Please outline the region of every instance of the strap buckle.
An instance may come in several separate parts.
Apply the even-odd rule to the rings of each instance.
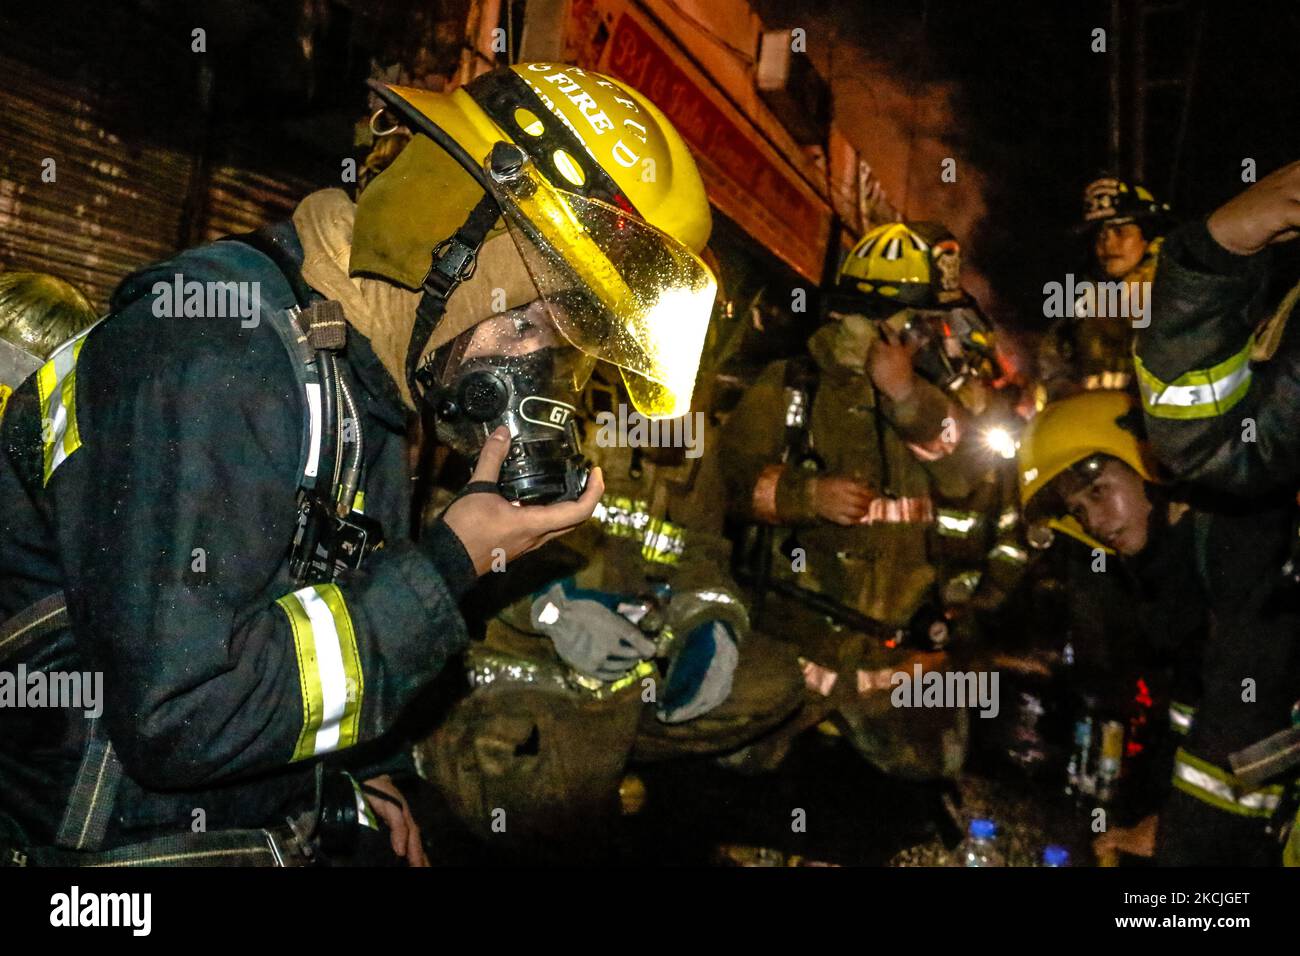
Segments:
[[[477,261],[477,249],[463,241],[458,235],[454,235],[436,244],[432,251],[433,262],[422,283],[423,288],[445,299],[454,287],[471,277],[475,269]]]

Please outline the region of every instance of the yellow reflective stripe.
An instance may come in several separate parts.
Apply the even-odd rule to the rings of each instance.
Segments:
[[[1282,862],[1284,867],[1300,867],[1300,810],[1298,810],[1295,820],[1292,822],[1291,829],[1283,854]]]
[[[684,552],[685,539],[684,530],[668,521],[661,519],[649,519],[642,546],[642,556],[648,560],[663,563],[675,563]]]
[[[56,351],[53,356],[37,373],[37,385],[40,409],[43,452],[43,483],[47,485],[54,471],[81,445],[75,414],[75,366],[85,340],[84,335]]]
[[[12,388],[0,382],[0,422],[2,422],[9,398],[12,394]]]
[[[654,664],[649,661],[641,661],[633,671],[624,677],[608,685],[607,691],[611,693],[616,692],[634,683],[638,680],[654,672]]]
[[[1242,792],[1240,786],[1232,775],[1180,748],[1176,754],[1173,775],[1173,786],[1202,801],[1234,815],[1252,817],[1269,817],[1279,804],[1283,788],[1279,785],[1273,785],[1255,790]]]
[[[648,503],[642,500],[633,500],[625,497],[606,495],[598,502],[592,517],[605,526],[609,534],[620,537],[640,538],[649,522]]]
[[[76,417],[75,398],[75,365],[62,383],[61,389],[63,406],[67,412],[67,423],[62,445],[64,459],[80,446],[79,430]],[[79,352],[81,343],[77,347]]]
[[[355,632],[342,594],[334,584],[319,584],[306,587],[277,600],[288,616],[294,638],[303,708],[303,725],[291,760],[300,760],[352,746],[358,741],[364,686]]]
[[[361,705],[364,693],[364,678],[356,636],[345,600],[340,589],[334,584],[316,585],[316,590],[328,608],[338,636],[338,644],[343,672],[345,698],[343,712],[339,718],[339,750],[353,745],[359,740]]]
[[[1215,417],[1228,411],[1246,395],[1251,382],[1250,355],[1255,343],[1252,335],[1241,351],[1208,369],[1188,371],[1171,383],[1164,383],[1148,370],[1135,352],[1134,360],[1144,407],[1153,417],[1181,420]]]
[[[294,594],[281,597],[277,601],[288,617],[294,640],[303,714],[303,724],[291,758],[291,762],[308,758],[314,755],[315,734],[320,725],[323,712],[323,703],[319,677],[315,664],[314,641],[310,619]]]

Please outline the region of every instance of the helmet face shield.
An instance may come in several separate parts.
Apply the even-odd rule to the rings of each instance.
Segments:
[[[520,153],[518,165],[504,175],[489,162],[489,178],[511,235],[557,329],[570,344],[592,359],[607,361],[620,368],[635,408],[650,418],[674,417],[687,412],[716,292],[716,280],[702,260],[686,246],[633,215],[603,201],[557,188]]]
[[[40,358],[0,337],[0,388],[6,387],[10,390],[16,390],[19,385],[39,369],[44,364]]]

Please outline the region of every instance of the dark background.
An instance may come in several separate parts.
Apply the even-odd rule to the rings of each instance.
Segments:
[[[456,68],[468,0],[198,0],[117,0],[111,3],[4,0],[0,13],[0,52],[50,75],[90,86],[116,105],[105,125],[128,144],[166,144],[193,158],[197,170],[225,162],[308,186],[338,184],[341,157],[365,155],[354,142],[356,122],[368,113],[363,81],[377,64],[409,81],[436,86]],[[952,83],[946,146],[982,172],[984,215],[965,242],[969,261],[987,280],[994,300],[986,305],[1002,325],[1031,334],[1042,327],[1042,286],[1082,267],[1085,249],[1069,229],[1078,215],[1080,188],[1107,165],[1107,59],[1087,49],[1090,29],[1109,25],[1110,1],[833,0],[762,0],[754,5],[769,27],[829,23],[839,44],[871,60],[873,67],[847,80],[868,88],[885,80],[925,86]],[[1241,160],[1253,157],[1260,176],[1300,155],[1300,4],[1207,2],[1148,4],[1125,0],[1127,18],[1144,6],[1159,7],[1148,32],[1152,74],[1191,75],[1185,131],[1178,148],[1183,90],[1152,95],[1146,182],[1181,215],[1201,215],[1242,188]],[[206,238],[201,174],[168,244],[178,249]],[[206,57],[190,53],[190,31],[200,25],[209,32]],[[853,131],[868,158],[874,131]],[[1285,251],[1282,275],[1295,275],[1296,252]],[[1132,116],[1125,115],[1125,153],[1132,144]],[[1132,75],[1126,83],[1125,110],[1132,111]],[[907,213],[926,213],[920,192]],[[9,81],[0,75],[0,110]]]

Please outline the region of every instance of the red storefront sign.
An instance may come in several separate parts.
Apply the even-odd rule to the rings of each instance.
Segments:
[[[780,156],[747,134],[692,80],[673,54],[628,13],[623,12],[602,50],[599,62],[591,68],[622,80],[647,96],[666,114],[692,148],[712,203],[808,280],[820,281],[829,232],[830,211],[820,197],[791,171],[785,171],[768,156]]]

